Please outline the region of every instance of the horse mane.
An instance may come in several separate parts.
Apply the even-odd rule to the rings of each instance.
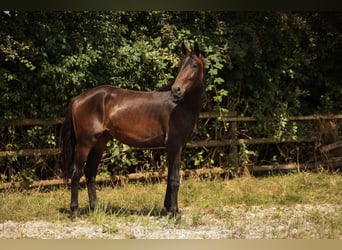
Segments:
[[[171,91],[171,88],[174,82],[174,80],[172,80],[167,83],[167,84],[160,87],[155,90],[155,91],[160,92],[164,92]]]

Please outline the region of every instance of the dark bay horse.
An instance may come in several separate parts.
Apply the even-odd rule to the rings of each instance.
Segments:
[[[190,139],[196,125],[202,105],[205,85],[204,59],[196,42],[191,52],[183,43],[182,47],[185,57],[179,64],[178,75],[170,88],[157,91],[146,92],[123,89],[107,85],[99,86],[86,91],[74,98],[69,105],[66,117],[62,127],[62,153],[64,161],[65,174],[71,178],[71,202],[70,206],[73,217],[78,215],[78,191],[80,178],[85,172],[90,208],[94,210],[96,199],[95,179],[97,172],[97,168],[107,143],[110,139],[115,138],[127,145],[141,148],[166,147],[168,166],[167,188],[164,203],[165,209],[175,215],[179,212],[178,203],[178,192],[180,181],[180,176],[179,172],[183,147]]]

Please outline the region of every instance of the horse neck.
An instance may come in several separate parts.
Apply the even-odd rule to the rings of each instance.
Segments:
[[[186,95],[183,100],[184,105],[191,110],[191,111],[195,117],[197,117],[201,110],[203,102],[203,97],[204,91],[203,87],[193,88],[190,92],[189,91]]]

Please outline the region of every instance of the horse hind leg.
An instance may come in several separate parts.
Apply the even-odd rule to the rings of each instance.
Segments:
[[[75,153],[72,165],[71,166],[71,201],[70,205],[71,213],[71,217],[74,218],[79,216],[78,192],[80,179],[83,174],[83,167],[87,159],[90,149],[89,147],[83,146],[76,144],[75,149]]]
[[[86,178],[90,210],[94,210],[96,203],[96,178],[98,167],[98,165],[102,157],[103,152],[106,146],[106,145],[110,138],[107,134],[103,134],[98,140],[94,147],[92,148],[90,152],[84,169]]]

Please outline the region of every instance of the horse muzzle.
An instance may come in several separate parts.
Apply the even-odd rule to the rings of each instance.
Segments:
[[[177,86],[173,86],[172,85],[171,92],[175,100],[177,101],[181,100],[184,96],[184,91],[181,87]]]

